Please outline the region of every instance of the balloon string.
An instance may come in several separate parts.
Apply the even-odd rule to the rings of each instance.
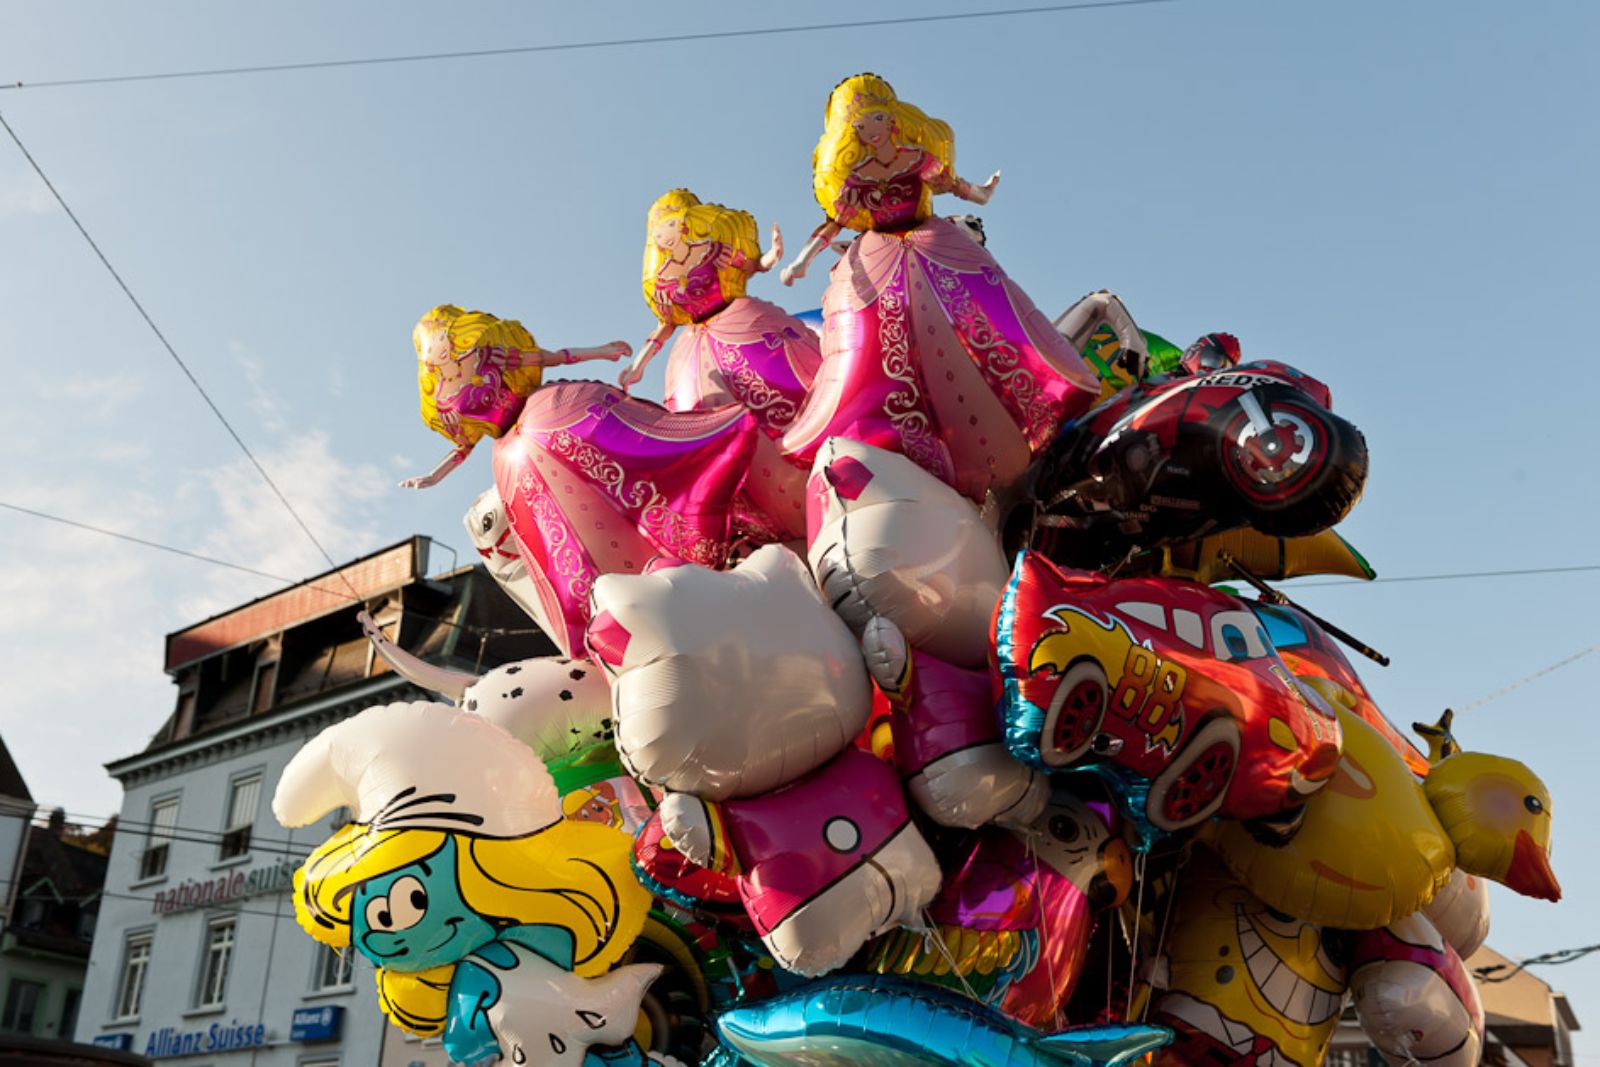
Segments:
[[[1053,1022],[1057,1032],[1064,1028],[1062,1014],[1064,1006],[1058,985],[1054,958],[1048,953],[1048,947],[1054,943],[1039,883],[1039,861],[1035,843],[1036,831],[1030,829],[1024,836],[1030,865],[1030,874],[1033,892],[1039,917],[1041,941],[1040,950],[1050,981],[1053,1010]]]
[[[921,913],[925,925],[922,931],[925,945],[931,941],[948,964],[951,972],[957,979],[968,996],[975,1001],[982,1002],[983,998],[978,995],[965,976],[958,968],[957,963],[945,942],[941,928],[935,924],[925,907]]]
[[[1132,930],[1129,936],[1130,966],[1130,978],[1125,1007],[1123,1015],[1126,1020],[1137,980],[1139,952],[1140,931],[1143,921],[1143,902],[1147,877],[1148,852],[1143,851],[1136,853],[1135,866],[1135,876],[1138,886]]]
[[[1167,905],[1159,932],[1153,959],[1155,966],[1159,968],[1163,950],[1165,936],[1170,926],[1171,919],[1175,908],[1176,892],[1182,867],[1172,869],[1171,882],[1167,887],[1166,900]],[[1149,992],[1141,1005],[1138,1021],[1143,1022],[1147,1016],[1156,988],[1152,977]]]

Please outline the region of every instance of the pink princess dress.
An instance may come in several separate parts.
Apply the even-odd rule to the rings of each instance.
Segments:
[[[725,298],[716,269],[724,249],[715,246],[704,260],[679,277],[654,279],[655,299],[664,322],[675,307],[692,320],[678,332],[666,365],[666,408],[684,413],[737,402],[752,415],[760,429],[750,470],[736,509],[739,526],[756,541],[791,540],[805,536],[804,483],[809,466],[784,458],[778,442],[799,413],[822,356],[814,333],[798,320],[770,302],[746,296]],[[756,265],[735,249],[733,267],[754,270]]]
[[[516,545],[535,590],[535,617],[566,657],[582,656],[592,582],[603,573],[638,573],[657,555],[720,568],[730,550],[730,517],[759,433],[755,418],[736,404],[681,414],[630,396],[614,386],[586,380],[542,384],[541,349],[519,322],[443,304],[422,317],[415,333],[419,354],[419,384],[424,422],[455,444],[456,465],[485,437],[492,437],[495,483]]]
[[[759,431],[753,417],[735,404],[682,414],[627,395],[614,386],[591,381],[565,381],[541,386],[526,399],[512,428],[494,446],[495,483],[540,602],[545,627],[565,656],[583,656],[583,636],[590,617],[589,592],[597,576],[608,573],[639,573],[653,557],[662,556],[715,568],[724,565],[729,549],[733,501],[749,467]]]
[[[890,179],[848,178],[830,215],[841,223],[866,212],[871,224],[835,265],[823,301],[822,363],[805,406],[784,435],[784,451],[807,465],[826,438],[841,435],[906,456],[975,501],[1018,484],[1036,452],[1049,443],[1065,420],[1087,410],[1098,394],[1098,384],[1078,354],[978,242],[946,220],[925,214],[923,188],[951,192],[953,182],[939,158],[916,147],[901,147],[904,166]]]

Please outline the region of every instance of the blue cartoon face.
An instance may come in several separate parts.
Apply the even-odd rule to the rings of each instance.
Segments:
[[[352,907],[352,945],[375,965],[403,972],[419,971],[457,961],[494,938],[494,927],[463,901],[456,877],[456,845],[448,838],[443,848],[429,857],[363,883],[356,891]]]

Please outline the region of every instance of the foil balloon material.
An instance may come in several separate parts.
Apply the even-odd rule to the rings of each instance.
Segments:
[[[628,835],[609,825],[565,818],[553,778],[530,748],[479,715],[441,704],[415,703],[371,708],[324,730],[297,753],[280,778],[272,809],[283,826],[303,826],[337,807],[348,807],[355,818],[314,849],[293,878],[295,919],[315,940],[334,948],[352,947],[375,965],[380,1006],[394,1024],[423,1037],[455,1033],[459,1050],[476,1060],[502,1043],[553,1036],[549,1049],[558,1056],[587,1042],[626,1042],[637,1013],[637,999],[626,1009],[608,991],[628,985],[627,974],[598,979],[621,960],[643,928],[651,898],[628,871]],[[636,1058],[643,1054],[625,1047],[616,1054]],[[599,1016],[612,1009],[622,1015],[607,1022]]]
[[[305,826],[338,807],[350,807],[356,824],[371,827],[402,827],[452,831],[466,826],[481,836],[507,838],[524,836],[559,823],[563,816],[555,784],[542,761],[501,727],[465,710],[434,703],[416,702],[371,708],[322,731],[298,751],[281,776],[273,801],[273,814],[286,827]]]
[[[458,966],[450,988],[451,1009],[442,1042],[453,1063],[474,1063],[496,1054],[508,1062],[557,1065],[651,1063],[632,1040],[646,988],[662,973],[660,965],[632,964],[595,979],[579,977],[541,951],[513,941],[495,941],[486,946]]]
[[[832,93],[813,166],[814,191],[827,219],[817,236],[829,238],[844,228],[862,231],[835,265],[823,301],[822,363],[803,410],[785,436],[786,450],[809,462],[828,437],[842,436],[904,455],[975,501],[1019,483],[1036,451],[1049,443],[1064,420],[1088,409],[1099,386],[1082,360],[969,231],[932,214],[933,195],[972,190],[954,172],[954,142],[949,127],[899,99],[886,81],[872,74],[843,81]]]
[[[700,200],[686,189],[677,189],[658,198],[649,211],[643,282],[646,300],[662,325],[647,344],[658,347],[669,333],[676,333],[666,369],[666,406],[673,411],[695,411],[735,402],[750,412],[761,429],[754,458],[742,492],[741,525],[773,540],[793,540],[804,536],[804,465],[784,457],[777,442],[798,414],[821,358],[816,333],[777,306],[745,295],[751,276],[764,270],[753,215]]]
[[[1156,1055],[1156,1067],[1194,1064],[1292,1063],[1302,1067],[1319,1067],[1339,1019],[1348,979],[1348,949],[1344,934],[1272,910],[1236,881],[1208,854],[1201,850],[1186,865],[1177,881],[1177,905],[1167,934],[1163,960],[1158,961],[1159,987],[1152,992],[1150,1019],[1176,1030],[1174,1044]]]
[[[849,746],[862,729],[871,706],[871,685],[856,641],[838,617],[822,602],[802,560],[784,547],[764,546],[727,573],[694,566],[673,566],[640,576],[605,575],[596,582],[588,644],[592,657],[610,674],[617,746],[628,771],[647,783],[716,800],[761,794],[794,781]]]
[[[963,996],[945,990],[884,977],[848,976],[814,982],[770,1000],[731,1009],[718,1019],[723,1041],[757,1067],[912,1067],[919,1064],[952,1067],[1042,1067],[1065,1064],[1074,1067],[1125,1067],[1169,1041],[1172,1033],[1164,1027],[1139,1024],[1082,1027],[1048,1035],[1019,1024]]]
[[[989,673],[957,667],[908,647],[894,625],[879,617],[868,624],[862,645],[870,670],[889,703],[893,761],[917,806],[941,825],[971,829],[994,820],[1025,825],[1035,818],[1048,797],[1046,776],[1016,761],[1006,749],[994,711]]]
[[[752,417],[736,405],[699,412],[675,413],[597,382],[569,381],[545,385],[529,397],[513,430],[496,441],[494,451],[495,484],[541,607],[536,616],[554,628],[553,638],[564,655],[578,655],[589,616],[588,600],[595,581],[601,574],[637,574],[656,555],[708,566],[721,566],[730,548],[730,510],[747,473],[758,430]]]
[[[1365,483],[1368,457],[1364,439],[1355,427],[1327,409],[1327,387],[1285,364],[1261,361],[1202,375],[1156,379],[1121,391],[1086,417],[1070,424],[1049,446],[1030,476],[1033,498],[1044,503],[1027,541],[1056,561],[1079,568],[1112,565],[1135,548],[1146,549],[1246,525],[1270,535],[1289,537],[1312,535],[1339,522],[1355,504]]]
[[[1484,1041],[1485,1019],[1477,988],[1456,951],[1420,913],[1387,928],[1358,935],[1353,944],[1351,989],[1357,1014],[1365,1033],[1389,1063],[1399,1067],[1413,1063],[1439,1064],[1443,1067],[1475,1067],[1480,1061]]]
[[[719,916],[740,921],[745,919],[737,874],[702,866],[690,860],[666,835],[658,810],[641,826],[634,839],[633,860],[634,871],[642,883],[657,896],[685,908],[715,911]]]
[[[762,941],[778,963],[799,975],[818,975],[840,968],[870,939],[900,925],[915,922],[939,887],[940,869],[933,853],[911,820],[896,772],[875,757],[851,747],[813,774],[764,796],[712,804],[679,792],[667,795],[658,811],[667,837],[690,862],[724,872],[737,872],[741,899]]]
[[[1338,575],[1371,581],[1377,575],[1364,558],[1334,530],[1298,537],[1275,537],[1246,527],[1170,545],[1161,550],[1160,574],[1210,584],[1238,579],[1235,562],[1257,578],[1273,581],[1312,575]]]
[[[546,614],[538,589],[529,574],[518,544],[512,532],[508,515],[496,489],[492,487],[478,496],[463,518],[463,523],[490,575],[507,595],[527,614],[552,641],[565,641],[565,635]]]
[[[877,973],[909,976],[973,996],[1018,1022],[1050,1031],[1058,1029],[1082,972],[1097,913],[1121,903],[1131,885],[1132,857],[1122,838],[1111,834],[1118,821],[1108,805],[1095,806],[1059,790],[1032,824],[1015,831],[989,826],[974,837],[962,862],[951,869],[927,913],[934,926],[930,931],[900,930],[885,936],[871,948],[866,966]]]
[[[1554,902],[1559,900],[1562,893],[1549,861],[1552,809],[1549,790],[1527,766],[1509,758],[1474,752],[1458,752],[1435,763],[1421,788],[1456,847],[1456,863],[1462,870],[1492,879],[1523,895]]]
[[[1341,750],[1340,729],[1331,707],[1293,678],[1245,603],[1202,585],[1161,579],[1111,580],[1096,572],[1062,570],[1032,550],[1021,554],[995,614],[995,657],[1002,695],[1001,712],[1011,753],[1030,765],[1053,770],[1085,763],[1106,763],[1150,783],[1141,812],[1159,830],[1170,832],[1200,823],[1216,814],[1237,820],[1290,816],[1331,779]]]
[[[1489,933],[1491,917],[1487,879],[1457,869],[1421,912],[1463,960],[1470,958],[1483,944]]]
[[[503,727],[547,763],[611,747],[611,692],[603,673],[590,662],[559,657],[540,657],[504,664],[478,676],[433,665],[397,646],[365,611],[359,616],[365,633],[377,654],[408,681],[446,697],[459,706]]]
[[[1221,822],[1207,828],[1207,838],[1233,873],[1272,908],[1325,926],[1353,929],[1379,928],[1419,909],[1446,881],[1455,862],[1454,848],[1409,768],[1391,744],[1353,711],[1338,705],[1345,746],[1331,783],[1306,805],[1304,820],[1290,842],[1276,845],[1263,844],[1242,827]]]
[[[808,484],[807,544],[809,561],[824,598],[859,635],[874,616],[894,622],[912,646],[959,666],[976,667],[985,663],[989,620],[1009,572],[995,535],[969,501],[904,457],[848,439],[833,438],[819,450]]]
[[[1289,605],[1268,604],[1258,600],[1246,601],[1257,616],[1280,655],[1297,677],[1310,684],[1331,704],[1341,705],[1353,711],[1395,748],[1415,775],[1425,776],[1429,769],[1428,759],[1380,710],[1335,639],[1308,615]]]

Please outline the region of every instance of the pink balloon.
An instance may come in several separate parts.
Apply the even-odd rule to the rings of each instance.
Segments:
[[[757,431],[755,420],[737,405],[690,413],[675,413],[598,382],[577,381],[548,384],[531,395],[514,429],[494,443],[495,483],[540,603],[540,616],[556,631],[550,634],[565,655],[581,654],[592,582],[605,573],[638,574],[656,554],[717,568],[725,561],[729,546],[730,508],[748,469]]]

